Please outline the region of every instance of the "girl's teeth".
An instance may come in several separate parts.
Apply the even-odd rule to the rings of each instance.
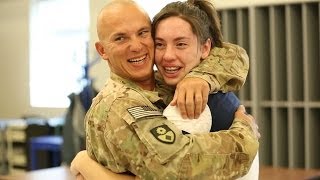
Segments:
[[[180,67],[168,67],[164,68],[165,72],[168,73],[177,73],[175,72],[179,71]]]
[[[175,71],[179,69],[179,67],[166,67],[165,70],[168,71]]]

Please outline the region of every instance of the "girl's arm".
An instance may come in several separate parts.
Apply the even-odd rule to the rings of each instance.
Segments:
[[[84,150],[77,153],[77,154],[71,163],[70,169],[73,175],[77,176],[81,176],[85,179],[90,180],[106,180],[110,179],[115,180],[131,180],[140,179],[133,176],[122,174],[118,174],[111,171],[101,165],[89,157],[86,150]]]

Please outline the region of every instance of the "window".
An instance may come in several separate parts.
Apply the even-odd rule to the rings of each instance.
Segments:
[[[83,67],[87,61],[87,43],[89,40],[89,0],[31,0],[30,19],[30,103],[32,107],[44,107],[63,108],[69,106],[69,102],[68,95],[73,92],[77,93],[81,90],[84,84],[81,80],[84,75]],[[151,18],[163,7],[168,3],[175,0],[163,0],[154,2],[149,0],[136,0],[148,13]]]
[[[83,67],[87,61],[87,43],[89,39],[89,0],[32,0],[30,14],[30,102],[32,107],[55,107],[60,108],[69,106],[68,95],[73,92],[77,92],[81,90],[81,78],[84,76]]]

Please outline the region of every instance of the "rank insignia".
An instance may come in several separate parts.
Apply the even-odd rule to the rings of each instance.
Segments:
[[[175,141],[175,133],[166,125],[160,125],[162,126],[158,126],[150,130],[150,131],[154,137],[158,140],[163,143],[169,144],[173,144]]]

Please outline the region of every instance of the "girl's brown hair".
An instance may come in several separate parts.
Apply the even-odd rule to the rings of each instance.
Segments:
[[[155,31],[160,21],[165,19],[171,17],[177,16],[188,22],[191,26],[192,30],[196,35],[200,41],[200,43],[204,43],[210,37],[212,45],[211,48],[216,47],[222,47],[222,36],[220,22],[217,11],[216,10],[212,3],[207,0],[190,0],[182,2],[179,1],[170,3],[160,10],[160,12],[155,15],[153,19],[152,28],[152,33],[154,38],[155,34]]]

